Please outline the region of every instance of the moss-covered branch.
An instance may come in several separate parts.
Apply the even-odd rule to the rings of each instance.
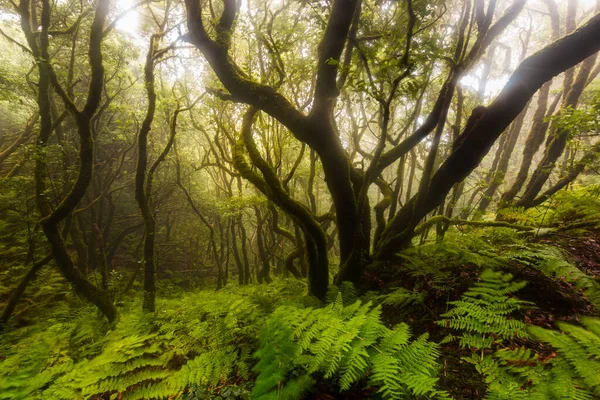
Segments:
[[[457,219],[452,219],[442,215],[437,215],[420,224],[415,229],[415,235],[419,234],[429,227],[438,223],[443,222],[451,225],[462,226],[470,226],[482,228],[489,227],[498,227],[514,229],[514,230],[527,232],[537,229],[533,227],[514,224],[502,221],[477,221]]]

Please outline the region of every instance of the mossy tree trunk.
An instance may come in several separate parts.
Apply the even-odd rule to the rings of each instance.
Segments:
[[[97,306],[110,322],[117,318],[117,312],[107,293],[91,284],[75,265],[67,249],[64,238],[59,229],[59,225],[69,217],[85,195],[92,179],[94,162],[94,144],[92,136],[91,121],[99,106],[101,100],[104,80],[104,72],[101,47],[103,36],[103,29],[109,8],[109,0],[99,0],[96,6],[90,32],[88,56],[91,69],[90,80],[87,96],[83,109],[79,110],[69,92],[60,84],[52,65],[49,53],[49,31],[52,7],[49,0],[43,0],[39,24],[36,15],[36,3],[28,0],[22,0],[18,6],[23,31],[32,55],[36,58],[39,73],[38,90],[38,105],[40,117],[40,129],[36,143],[37,150],[34,177],[35,177],[36,202],[38,210],[42,217],[40,224],[50,245],[52,255],[57,267],[65,278],[70,282],[76,292]],[[70,190],[60,201],[57,207],[51,208],[47,197],[45,177],[46,170],[46,149],[53,127],[50,93],[52,89],[58,94],[68,112],[74,116],[80,145],[79,154],[79,167],[76,179]]]
[[[148,104],[145,117],[138,135],[138,159],[136,168],[135,183],[135,197],[141,212],[144,221],[145,229],[145,236],[143,248],[143,259],[144,272],[143,287],[144,292],[142,309],[147,312],[155,312],[155,307],[156,286],[155,279],[155,267],[154,256],[156,224],[154,213],[151,208],[149,198],[151,194],[147,189],[148,141],[148,137],[152,127],[156,106],[156,95],[154,87],[154,80],[155,54],[157,50],[157,46],[156,42],[160,36],[155,34],[150,37],[149,51],[147,52],[144,73]]]
[[[237,220],[232,216],[230,226],[230,233],[231,237],[232,249],[237,268],[238,272],[238,283],[240,286],[245,285],[245,269],[240,255],[240,251],[238,245],[238,241],[236,229]]]
[[[264,218],[260,210],[257,206],[253,207],[255,213],[257,222],[256,229],[256,238],[258,253],[258,258],[262,267],[260,270],[257,270],[257,279],[259,283],[271,283],[272,281],[270,269],[270,262],[267,251],[266,246],[263,227],[264,227],[266,218]]]
[[[158,27],[158,32],[150,37],[149,47],[144,68],[144,78],[148,103],[146,113],[138,134],[138,159],[136,167],[135,184],[135,196],[145,224],[145,236],[143,250],[144,278],[144,292],[142,309],[146,312],[155,312],[156,284],[155,245],[156,237],[156,220],[154,207],[152,201],[154,173],[164,161],[174,145],[176,130],[177,115],[184,109],[177,109],[174,113],[169,124],[169,136],[166,146],[148,169],[148,141],[155,115],[157,96],[155,92],[155,65],[172,47],[159,48],[160,39],[164,36],[170,8],[170,3],[166,4],[162,21]]]

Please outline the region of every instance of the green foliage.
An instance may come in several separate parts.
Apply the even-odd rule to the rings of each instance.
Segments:
[[[467,233],[453,232],[446,235],[446,239],[439,243],[429,243],[403,251],[400,255],[404,260],[404,268],[410,275],[423,280],[433,287],[445,290],[457,279],[457,275],[465,271],[465,266],[474,266],[481,269],[486,268],[501,269],[518,264],[538,271],[550,278],[563,280],[584,291],[586,297],[596,306],[600,305],[600,286],[596,280],[583,272],[573,264],[558,246],[540,243],[533,243],[514,230],[505,228],[489,227],[491,228],[477,228]],[[589,201],[589,196],[575,196],[583,202]],[[596,214],[600,203],[596,206],[590,205],[588,212],[594,209]]]
[[[525,282],[511,282],[513,276],[490,270],[484,270],[481,275],[481,280],[463,294],[460,300],[448,303],[454,306],[450,311],[442,315],[445,319],[437,321],[438,325],[460,332],[460,336],[454,336],[450,333],[443,341],[448,342],[458,339],[460,346],[473,350],[472,354],[462,359],[473,364],[478,372],[483,375],[488,386],[488,398],[514,398],[518,393],[522,385],[511,376],[505,369],[501,368],[498,356],[489,354],[490,350],[499,349],[496,353],[504,354],[503,343],[518,338],[527,337],[526,326],[523,322],[511,318],[511,314],[520,309],[533,305],[512,296],[516,292],[525,286]]]
[[[556,375],[560,375],[561,381],[569,381],[570,385],[565,385],[561,388],[556,388],[559,392],[577,394],[582,398],[596,398],[600,396],[600,319],[584,317],[580,319],[582,326],[560,322],[556,323],[562,332],[555,331],[533,326],[529,328],[530,334],[538,340],[548,343],[558,350],[559,355],[553,362],[553,369],[557,369],[552,378],[557,379]]]
[[[308,398],[314,389],[326,387],[342,392],[369,390],[371,398],[398,398],[447,397],[437,386],[439,347],[424,335],[413,337],[408,325],[401,323],[392,329],[382,324],[381,309],[364,302],[367,298],[386,309],[409,311],[429,297],[425,288],[463,287],[486,262],[497,268],[509,264],[539,270],[553,279],[564,279],[581,287],[593,280],[574,267],[557,247],[528,243],[511,230],[495,228],[449,235],[447,243],[428,244],[419,248],[406,250],[404,268],[418,282],[412,289],[396,288],[385,294],[371,292],[361,297],[351,283],[330,287],[325,308],[319,300],[306,296],[306,283],[296,280],[276,280],[273,284],[239,288],[232,285],[218,291],[184,292],[165,285],[155,315],[141,315],[138,303],[126,302],[119,324],[108,326],[91,308],[82,308],[53,268],[43,269],[36,284],[29,289],[26,305],[39,311],[36,301],[47,305],[48,299],[62,299],[53,312],[31,326],[17,329],[11,325],[0,343],[0,399],[81,399],[88,398],[159,399],[176,398],[193,399]],[[443,342],[455,342],[472,352],[463,359],[474,365],[487,385],[487,399],[514,399],[597,398],[598,322],[582,318],[583,327],[559,323],[562,333],[531,328],[513,317],[516,311],[532,305],[513,297],[525,284],[512,282],[509,275],[485,269],[477,282],[456,301],[448,302],[452,307],[437,324],[452,331]],[[556,348],[556,357],[548,347],[533,346],[540,354],[522,346],[527,334]]]
[[[460,270],[469,265],[481,268],[485,266],[501,267],[505,261],[495,253],[492,245],[483,239],[474,235],[463,235],[459,237],[449,235],[448,239],[440,243],[428,243],[424,245],[407,249],[400,254],[404,262],[403,270],[418,279],[423,280],[433,287],[447,290],[449,283],[455,280]]]
[[[350,285],[343,285],[334,302],[323,308],[304,307],[305,285],[295,280],[286,280],[267,285],[240,288],[229,286],[219,292],[203,291],[176,299],[160,300],[155,315],[141,314],[137,301],[129,305],[116,325],[110,326],[89,308],[73,310],[62,307],[44,322],[29,328],[10,330],[2,338],[0,352],[5,358],[0,361],[0,399],[84,399],[97,397],[130,399],[205,398],[250,398],[250,387],[239,383],[251,381],[256,373],[256,383],[251,398],[300,398],[318,381],[327,381],[345,391],[362,381],[377,389],[380,397],[390,399],[417,396],[445,398],[445,393],[436,389],[438,348],[423,335],[411,340],[410,328],[403,323],[390,330],[380,321],[381,310],[357,300],[345,307],[341,293],[356,297],[356,290]]]
[[[579,135],[593,133],[597,132],[600,127],[600,119],[599,115],[600,109],[600,92],[597,88],[596,90],[589,90],[578,108],[569,107],[561,110],[555,115],[549,118],[550,121],[557,130],[565,131],[569,132],[569,138],[572,139]]]
[[[267,202],[264,196],[254,195],[250,196],[235,196],[229,197],[219,202],[217,206],[218,210],[222,213],[223,216],[236,216],[242,213],[244,210],[256,205],[261,206],[266,204]],[[210,204],[210,200],[206,200],[205,204]]]
[[[589,300],[597,306],[600,305],[600,285],[592,278],[584,273],[570,262],[566,258],[564,253],[558,248],[553,246],[542,244],[530,244],[526,246],[519,246],[508,250],[504,255],[507,261],[517,261],[522,264],[538,270],[547,276],[554,279],[561,279],[573,284],[584,291]]]
[[[28,325],[39,322],[46,322],[47,318],[47,309],[52,308],[57,309],[57,313],[67,313],[72,312],[73,308],[82,307],[83,302],[74,294],[66,281],[56,269],[53,268],[51,263],[39,271],[35,280],[31,283],[22,297],[9,323],[10,324]],[[0,273],[0,309],[6,305],[1,302],[7,300],[20,281],[22,277],[27,271],[22,265],[12,267],[8,268]]]
[[[483,266],[490,262],[489,244],[482,243],[482,240],[473,235],[464,236],[457,240],[451,240],[441,243],[433,243],[404,251],[402,255],[413,265],[415,270],[420,269],[427,271],[441,270],[445,265],[454,266],[468,264],[479,266]]]
[[[3,256],[4,263],[10,264],[23,262],[28,248],[27,242],[28,238],[28,233],[38,238],[41,235],[35,235],[33,227],[35,226],[38,217],[34,211],[34,204],[30,201],[22,201],[33,189],[31,178],[19,177],[13,177],[11,178],[0,178],[0,251]]]
[[[422,304],[424,301],[426,293],[424,292],[410,291],[406,289],[402,288],[397,288],[391,292],[383,295],[375,296],[373,300],[376,302],[380,302],[383,305],[393,306],[397,308],[402,308],[412,304]]]
[[[118,396],[128,399],[163,399],[206,392],[219,393],[230,387],[225,393],[248,392],[237,387],[236,380],[249,380],[253,353],[257,346],[258,330],[267,313],[264,307],[266,296],[275,304],[297,304],[306,288],[293,279],[266,287],[228,287],[219,292],[203,291],[180,298],[159,301],[157,315],[145,315],[138,311],[139,303],[131,304],[132,310],[124,310],[120,322],[106,333],[108,327],[88,308],[79,311],[58,311],[44,324],[25,330],[15,330],[2,337],[0,351],[6,358],[0,362],[0,399],[82,399],[97,396]]]
[[[489,348],[503,340],[509,340],[513,338],[526,336],[525,329],[525,324],[520,321],[509,318],[514,311],[531,306],[533,304],[508,296],[526,286],[525,282],[511,282],[512,278],[511,274],[504,274],[490,270],[484,270],[481,275],[481,280],[463,294],[460,300],[448,302],[454,307],[449,311],[441,316],[445,319],[436,322],[441,326],[461,331],[460,342],[461,347],[473,348],[478,350]]]
[[[579,225],[584,224],[588,227],[598,227],[600,224],[600,218],[598,212],[600,205],[600,186],[596,180],[584,185],[575,185],[566,190],[561,190],[540,206],[527,209],[516,207],[511,207],[500,210],[498,214],[503,220],[528,226],[539,227],[541,232],[548,227],[561,227],[563,230],[571,225]]]
[[[598,357],[600,350],[600,320],[591,318],[582,318],[582,327],[559,321],[558,325],[563,332],[544,329],[536,326],[527,327],[532,338],[551,344],[558,351],[543,358],[527,348],[505,348],[494,352],[495,359],[488,369],[490,386],[487,399],[512,399],[516,398],[529,399],[595,399],[600,395],[600,364]]]
[[[340,286],[331,285],[328,289],[328,292],[326,298],[326,303],[332,303],[338,300],[338,297],[341,296],[344,306],[346,306],[355,303],[358,299],[358,294],[356,289],[351,282],[345,281],[340,284]]]
[[[553,211],[548,215],[547,220],[550,225],[567,225],[572,224],[574,220],[579,223],[583,222],[587,222],[592,226],[596,226],[600,225],[600,217],[597,210],[600,209],[600,184],[592,184],[584,186],[576,186],[569,190],[563,190],[554,195],[550,202]]]
[[[47,321],[47,325],[43,327],[36,325],[4,333],[0,342],[0,353],[5,357],[0,364],[0,399],[23,399],[36,398],[35,394],[42,391],[50,385],[60,376],[74,368],[75,360],[68,354],[71,346],[80,346],[78,351],[85,351],[86,347],[92,343],[93,339],[85,340],[89,330],[79,332],[75,330],[84,318],[99,332],[101,331],[93,320],[94,313],[88,308],[78,312],[60,309]]]
[[[511,283],[511,276],[487,270],[482,273],[482,280],[464,294],[460,301],[451,302],[455,308],[443,315],[447,318],[437,323],[462,333],[459,337],[461,346],[471,348],[474,352],[462,359],[474,365],[477,371],[483,375],[488,388],[486,399],[595,399],[600,393],[600,319],[582,318],[582,327],[562,322],[557,323],[563,333],[534,326],[527,327],[523,322],[509,318],[512,312],[531,305],[515,298],[511,295],[523,287],[525,283]],[[528,338],[530,334],[536,340],[549,343],[557,350],[557,354],[551,353],[543,358],[530,349],[513,344],[515,338]],[[452,341],[458,338],[449,334],[444,341]]]
[[[343,392],[365,378],[371,386],[379,387],[379,394],[386,399],[406,398],[412,395],[432,397],[445,397],[445,393],[436,389],[438,348],[436,344],[428,341],[427,333],[410,342],[410,328],[402,323],[391,330],[380,322],[380,309],[357,301],[345,307],[342,295],[338,294],[337,299],[324,308],[318,309],[286,306],[278,308],[266,322],[260,334],[261,347],[255,356],[261,359],[254,369],[258,374],[252,398],[261,399],[299,399],[318,377],[334,381]]]
[[[294,367],[293,360],[297,351],[297,347],[293,340],[293,334],[290,328],[280,319],[274,318],[267,321],[261,332],[260,341],[261,348],[254,354],[260,360],[253,369],[258,373],[257,383],[252,392],[253,398],[262,399],[276,398],[289,399],[299,399],[313,383],[312,379],[306,374],[293,378],[288,379],[285,385],[280,385],[286,379],[288,374]]]

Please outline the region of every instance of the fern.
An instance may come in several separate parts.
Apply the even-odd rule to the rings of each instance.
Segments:
[[[396,399],[411,395],[425,395],[431,397],[444,397],[445,393],[436,389],[437,358],[439,354],[435,343],[428,342],[425,334],[411,342],[408,325],[401,324],[391,330],[380,323],[380,308],[372,308],[371,303],[363,304],[359,301],[345,307],[340,293],[334,302],[321,309],[286,307],[279,307],[268,320],[261,334],[261,348],[255,355],[261,359],[254,369],[259,373],[253,393],[253,398],[289,398],[281,395],[293,387],[292,393],[299,393],[299,388],[306,392],[315,379],[319,377],[336,381],[341,391],[347,390],[361,380],[367,378],[370,384],[378,387],[383,398]]]
[[[600,220],[598,217],[598,210],[600,206],[600,200],[598,196],[598,192],[600,187],[597,183],[589,185],[583,185],[575,186],[570,190],[564,190],[559,192],[553,196],[551,205],[552,209],[552,213],[547,218],[549,222],[555,225],[569,223],[573,221],[587,221],[593,224],[600,225]]]
[[[532,304],[508,296],[523,287],[524,283],[511,283],[511,276],[486,270],[481,276],[482,281],[466,292],[459,301],[451,302],[455,307],[444,315],[447,319],[437,322],[443,326],[457,330],[463,335],[457,337],[449,335],[445,341],[460,339],[461,345],[475,350],[469,357],[463,357],[465,361],[473,364],[478,372],[483,375],[488,386],[487,399],[596,399],[600,394],[600,320],[591,318],[582,318],[582,327],[558,321],[559,327],[563,333],[533,326],[527,327],[521,322],[508,318],[512,312]],[[557,349],[558,356],[548,359],[542,359],[530,349],[522,347],[504,346],[516,337],[529,337],[549,343]]]
[[[504,256],[508,261],[516,261],[529,267],[537,269],[549,277],[556,279],[563,279],[568,282],[583,290],[590,301],[596,306],[600,305],[600,286],[595,280],[584,273],[570,262],[566,258],[562,251],[559,248],[547,245],[537,244],[531,244],[526,247],[518,247],[507,252]]]
[[[257,383],[252,392],[252,397],[258,399],[294,399],[301,398],[302,394],[312,385],[312,379],[306,374],[291,379],[287,378],[295,367],[293,361],[296,354],[298,345],[292,341],[293,333],[279,318],[270,318],[261,331],[260,340],[261,347],[254,355],[260,360],[253,369],[258,372]]]
[[[510,314],[519,309],[532,306],[532,303],[508,296],[526,286],[524,282],[513,283],[511,274],[504,274],[490,270],[484,270],[480,276],[481,281],[465,292],[460,300],[447,303],[454,306],[450,311],[442,315],[444,319],[436,322],[439,326],[461,331],[460,343],[462,347],[472,347],[478,349],[491,348],[493,344],[502,339],[509,339],[526,336],[525,324],[520,321],[508,318]]]
[[[424,292],[410,291],[401,287],[397,288],[391,292],[383,295],[374,296],[373,299],[376,303],[381,303],[382,305],[386,305],[393,306],[397,308],[402,308],[406,307],[410,305],[421,304],[424,302],[426,293]]]
[[[341,295],[343,300],[344,305],[349,305],[354,303],[358,299],[358,295],[356,289],[352,283],[348,281],[344,281],[339,286],[331,285],[328,289],[326,297],[326,303],[332,303],[336,301],[339,295]]]
[[[534,338],[551,343],[558,351],[554,356],[547,360],[541,360],[532,350],[523,348],[509,349],[501,349],[495,353],[495,363],[494,374],[487,377],[490,384],[487,399],[508,399],[519,398],[544,400],[549,399],[593,399],[598,398],[598,382],[599,364],[597,355],[600,350],[598,335],[593,331],[600,323],[597,319],[583,319],[584,328],[564,323],[558,323],[566,333],[561,333],[536,327],[529,327],[529,331]]]
[[[530,354],[528,351],[512,353],[502,347],[503,342],[511,340],[515,338],[527,336],[526,325],[522,322],[511,318],[512,313],[522,308],[531,307],[531,303],[512,297],[513,293],[525,287],[525,282],[512,282],[512,275],[485,269],[480,276],[481,280],[463,294],[460,300],[448,303],[454,306],[450,311],[442,315],[445,319],[437,321],[438,325],[460,332],[460,336],[448,335],[443,342],[450,342],[458,339],[461,347],[473,349],[471,355],[463,358],[466,362],[473,364],[478,372],[483,375],[488,386],[488,399],[504,399],[523,398],[523,380],[508,369],[502,367],[510,357],[516,356],[521,362],[528,362]],[[493,356],[489,354],[492,349],[499,349]]]
[[[528,330],[535,339],[549,343],[558,350],[559,356],[553,366],[559,369],[562,376],[571,380],[574,384],[564,387],[572,387],[572,391],[576,389],[581,393],[589,392],[590,398],[600,396],[600,319],[585,317],[580,319],[583,326],[574,325],[563,322],[556,323],[562,332],[554,331],[532,326]]]
[[[94,318],[88,317],[93,314],[89,308],[78,311],[70,311],[60,308],[57,314],[51,318],[47,319],[45,327],[35,327],[4,333],[0,346],[0,354],[7,355],[4,359],[0,359],[0,399],[25,399],[36,398],[38,393],[54,383],[58,377],[73,369],[76,361],[69,352],[69,337],[77,326],[81,318],[85,318],[88,323],[100,330],[98,324],[94,324]],[[82,332],[79,338],[85,337],[86,332]],[[85,346],[78,350],[85,353]]]
[[[75,312],[60,310],[50,319],[46,327],[26,335],[28,340],[22,340],[23,331],[9,332],[2,340],[0,349],[7,359],[0,360],[0,399],[84,399],[98,397],[111,397],[127,399],[165,399],[183,395],[193,386],[204,387],[206,393],[216,393],[234,385],[237,380],[249,380],[253,362],[252,355],[258,346],[256,338],[259,327],[268,313],[264,306],[264,297],[277,298],[276,304],[298,304],[303,287],[292,281],[282,281],[268,289],[252,287],[245,288],[229,287],[219,292],[203,291],[178,299],[160,301],[159,312],[152,316],[142,315],[136,302],[132,305],[136,311],[125,310],[120,321],[111,332],[106,333],[107,326],[88,309]]]
[[[439,243],[430,243],[417,247],[409,248],[400,253],[409,274],[415,277],[422,277],[433,284],[433,286],[443,287],[449,282],[456,278],[456,268],[466,265],[499,267],[503,266],[503,260],[497,255],[494,247],[488,242],[474,235],[463,235],[459,236],[455,235],[448,235],[446,241]]]

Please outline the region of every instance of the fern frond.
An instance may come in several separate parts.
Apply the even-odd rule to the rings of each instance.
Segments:
[[[436,344],[428,341],[426,334],[410,342],[410,328],[402,323],[391,330],[381,324],[379,307],[373,308],[370,303],[363,304],[359,301],[345,307],[342,296],[339,292],[335,301],[322,309],[300,309],[293,307],[281,307],[274,312],[261,332],[261,349],[254,355],[260,359],[254,370],[259,373],[253,395],[259,398],[270,398],[288,387],[289,383],[308,382],[309,378],[319,375],[326,379],[336,379],[342,392],[368,376],[370,384],[379,387],[384,399],[394,399],[405,395],[444,394],[435,388],[437,381],[437,360],[439,352]]]

